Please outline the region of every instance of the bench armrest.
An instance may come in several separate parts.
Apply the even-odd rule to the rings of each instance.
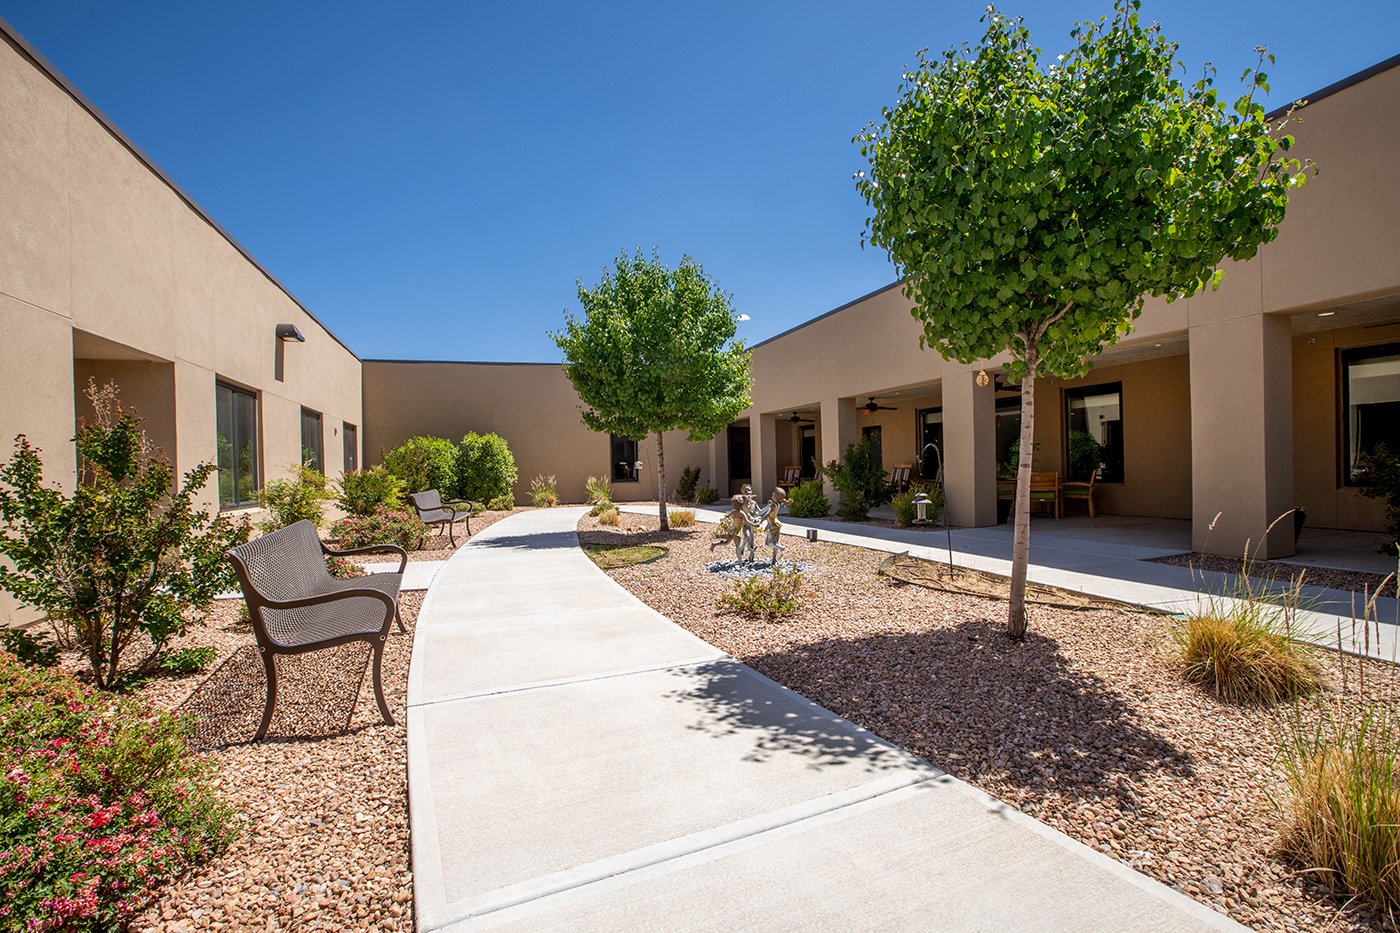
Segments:
[[[292,600],[274,600],[259,596],[257,600],[260,607],[282,610],[287,610],[331,603],[352,598],[371,598],[378,599],[386,605],[389,615],[389,621],[392,621],[397,602],[386,591],[367,588],[354,588]]]
[[[400,565],[397,572],[401,574],[405,571],[407,560],[406,551],[401,547],[394,545],[373,545],[361,548],[345,550],[337,550],[327,547],[324,542],[320,542],[323,552],[327,555],[340,557],[371,553],[386,552],[398,553],[400,560]]]

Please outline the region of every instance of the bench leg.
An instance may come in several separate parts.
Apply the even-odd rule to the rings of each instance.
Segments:
[[[272,652],[259,648],[265,671],[267,683],[267,690],[265,706],[261,722],[253,740],[255,742],[260,742],[267,733],[275,706],[277,691],[277,683],[275,663],[275,657]]]
[[[396,621],[401,634],[406,634],[406,628],[402,620],[398,603],[396,598],[395,605],[395,610],[394,612]]]
[[[381,676],[383,651],[385,642],[382,636],[378,636],[373,645],[373,661],[372,680],[378,706],[385,723],[392,726],[396,724],[390,712],[383,690]]]
[[[450,544],[454,548],[456,547],[455,543],[454,530],[455,518],[454,521],[448,521],[447,526]]]

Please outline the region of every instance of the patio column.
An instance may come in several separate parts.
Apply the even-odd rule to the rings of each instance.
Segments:
[[[1290,321],[1286,316],[1255,315],[1195,326],[1189,329],[1190,346],[1193,551],[1240,557],[1248,543],[1250,555],[1265,560],[1294,554],[1293,519],[1285,516],[1267,535],[1264,529],[1294,507],[1292,405],[1292,341]]]
[[[854,399],[832,398],[821,401],[821,448],[819,456],[819,465],[841,459],[847,445],[858,439],[856,403]],[[834,510],[839,505],[840,495],[836,492],[829,479],[824,479],[825,490]]]
[[[752,470],[751,483],[755,494],[761,502],[767,499],[775,488],[777,479],[776,434],[777,428],[774,415],[768,414],[756,414],[750,417],[750,437]]]
[[[702,478],[702,485],[713,485],[720,495],[722,501],[727,499],[729,495],[729,427],[727,426],[718,432],[709,444],[709,477],[707,482]]]
[[[995,392],[993,380],[986,386],[976,385],[976,371],[944,375],[942,382],[945,488],[947,520],[950,524],[968,527],[997,525],[996,479]]]

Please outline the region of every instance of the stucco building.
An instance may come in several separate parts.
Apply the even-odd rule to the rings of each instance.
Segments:
[[[44,450],[48,478],[71,486],[75,469],[71,441],[88,380],[115,381],[179,470],[213,459],[223,467],[220,483],[205,490],[205,504],[231,511],[252,510],[258,487],[310,453],[332,478],[417,433],[459,439],[468,429],[505,436],[520,465],[519,500],[535,474],[555,474],[565,501],[581,501],[586,475],[609,475],[620,501],[655,498],[652,445],[593,434],[579,420],[577,399],[558,365],[361,360],[10,27],[0,22],[0,438],[23,433]],[[1221,290],[1171,305],[1150,303],[1132,336],[1105,354],[1085,379],[1038,383],[1036,468],[1066,471],[1068,431],[1089,430],[1109,452],[1095,497],[1102,512],[1191,519],[1197,548],[1234,554],[1279,514],[1303,504],[1315,526],[1380,529],[1384,507],[1359,496],[1350,476],[1356,453],[1377,440],[1400,443],[1400,55],[1313,96],[1296,129],[1296,153],[1318,162],[1323,173],[1297,194],[1278,239],[1248,263],[1230,267]],[[754,404],[730,429],[704,445],[667,435],[668,475],[693,465],[724,494],[749,481],[766,497],[788,464],[811,470],[866,433],[879,433],[884,464],[912,463],[934,441],[944,462],[950,521],[975,526],[997,521],[997,469],[1019,418],[1015,386],[976,385],[976,371],[920,350],[908,303],[893,284],[753,347]],[[1292,531],[1280,528],[1263,544],[1265,557],[1291,553]]]

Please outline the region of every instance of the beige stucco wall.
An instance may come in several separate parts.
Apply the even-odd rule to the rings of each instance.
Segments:
[[[299,458],[301,406],[323,413],[326,472],[338,475],[342,462],[341,423],[362,424],[360,361],[78,99],[5,35],[0,40],[0,251],[0,321],[6,335],[0,359],[0,430],[8,440],[21,431],[45,448],[46,474],[60,484],[71,485],[73,472],[71,437],[81,405],[74,403],[88,375],[124,382],[123,394],[148,420],[151,433],[182,470],[215,457],[214,380],[221,377],[258,393],[260,400],[260,462],[266,478]],[[286,345],[281,379],[277,379],[275,325],[295,324],[307,340]],[[202,498],[213,506],[216,493],[211,482]],[[75,333],[83,346],[75,363]]]
[[[580,419],[580,401],[559,364],[367,361],[363,365],[365,412],[364,446],[367,463],[381,463],[382,453],[415,435],[443,437],[457,442],[469,431],[498,434],[506,440],[516,461],[519,479],[514,491],[517,504],[527,504],[531,480],[537,475],[555,475],[558,493],[565,502],[581,503],[586,497],[586,476],[610,476],[610,437],[589,430]],[[667,432],[664,443],[667,484],[672,491],[683,467],[701,467],[701,484],[712,484],[709,444],[691,444],[683,432]],[[618,502],[656,499],[656,444],[653,436],[640,444],[640,458],[646,466],[637,482],[614,483],[613,496]]]

